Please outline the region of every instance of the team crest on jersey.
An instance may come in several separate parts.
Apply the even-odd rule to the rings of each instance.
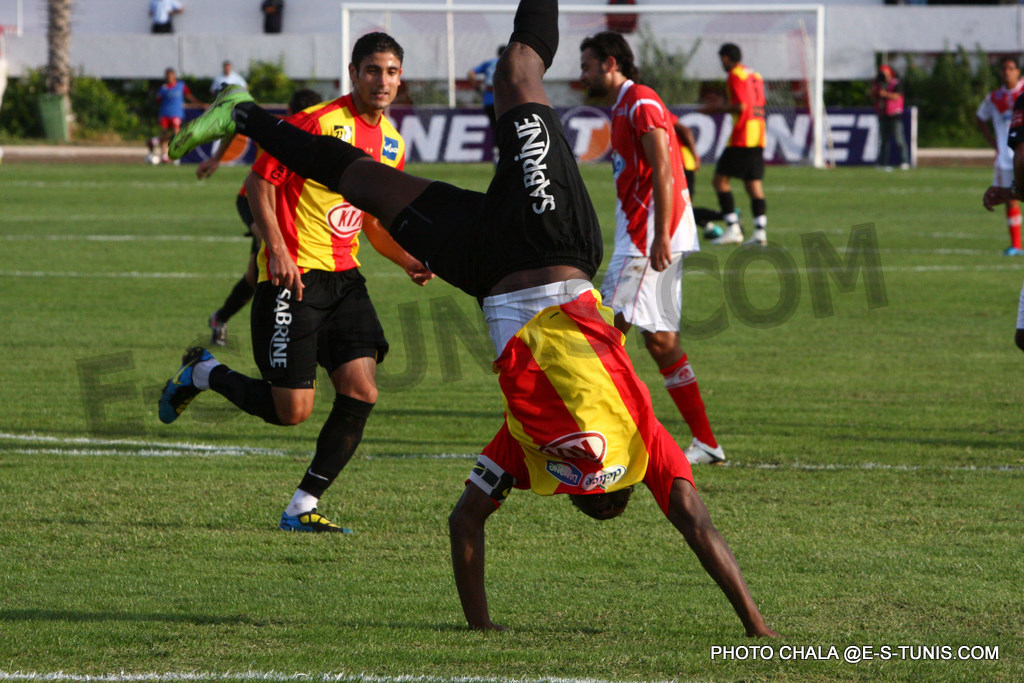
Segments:
[[[584,477],[581,484],[581,488],[588,491],[598,488],[606,490],[625,475],[626,471],[626,467],[622,465],[617,465],[597,472],[589,473]]]
[[[382,151],[382,157],[391,161],[396,161],[398,156],[399,147],[399,143],[397,139],[385,136],[384,139]]]
[[[331,134],[333,136],[340,139],[345,142],[351,143],[354,137],[354,131],[351,126],[343,125],[335,125]]]
[[[621,156],[617,151],[613,151],[611,157],[612,164],[613,178],[617,179],[625,166],[625,162]]]
[[[332,234],[341,239],[347,239],[352,237],[360,231],[364,212],[347,202],[344,202],[331,208],[328,212],[326,218],[327,223],[330,227]]]
[[[604,460],[607,450],[607,439],[602,433],[594,431],[578,432],[562,436],[540,447],[542,453],[561,458],[575,458],[584,459],[600,463]]]
[[[561,482],[571,486],[577,486],[583,477],[582,472],[574,466],[565,462],[547,460],[545,467],[546,471]]]

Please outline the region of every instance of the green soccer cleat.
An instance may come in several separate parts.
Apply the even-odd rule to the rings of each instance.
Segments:
[[[236,85],[231,85],[223,88],[209,107],[198,117],[185,124],[171,141],[167,150],[171,160],[178,160],[200,145],[230,136],[235,133],[235,123],[232,117],[232,110],[238,103],[255,101],[246,89]]]

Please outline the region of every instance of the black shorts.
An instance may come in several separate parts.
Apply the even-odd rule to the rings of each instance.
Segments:
[[[764,149],[760,147],[741,147],[727,146],[717,163],[715,171],[716,175],[722,175],[747,181],[764,179]]]
[[[382,328],[365,286],[365,280],[357,268],[339,272],[309,271],[302,275],[304,286],[302,301],[295,300],[289,290],[265,280],[257,285],[252,303],[251,324],[254,359],[263,377],[275,386],[290,388],[313,388],[318,364],[331,373],[344,363],[363,357],[374,357],[378,363],[382,362],[389,348]]]
[[[261,244],[260,239],[252,233],[251,227],[255,220],[248,202],[247,196],[239,194],[236,198],[236,208],[239,215],[246,228],[246,234],[252,237],[250,252],[254,254],[257,253]]]
[[[558,116],[551,107],[529,102],[505,113],[497,123],[496,136],[499,148],[499,162],[486,194],[465,190],[436,181],[396,217],[389,230],[398,243],[441,278],[477,298],[485,297],[494,285],[505,276],[516,271],[558,265],[575,266],[593,278],[602,259],[603,247],[599,223]]]

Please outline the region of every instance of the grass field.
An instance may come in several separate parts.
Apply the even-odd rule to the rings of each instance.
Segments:
[[[364,271],[393,349],[380,369],[382,393],[357,456],[321,502],[324,513],[357,532],[344,538],[280,533],[275,525],[306,465],[332,396],[324,381],[313,418],[296,428],[275,428],[241,414],[215,394],[201,396],[176,424],[157,421],[155,399],[185,346],[207,337],[206,320],[244,269],[247,247],[233,204],[244,170],[227,168],[200,184],[189,168],[15,164],[0,166],[0,520],[0,679],[149,680],[610,680],[1024,680],[1024,610],[1021,603],[1024,448],[1021,437],[1024,357],[1012,343],[1024,262],[1004,258],[1005,222],[980,208],[990,170],[945,168],[888,174],[867,170],[770,169],[767,186],[773,259],[744,263],[733,247],[707,248],[703,272],[685,276],[684,303],[693,322],[721,315],[715,335],[704,322],[684,342],[729,464],[695,469],[695,479],[717,525],[730,542],[768,622],[786,638],[768,651],[734,650],[730,659],[712,647],[752,646],[724,598],[644,491],[621,519],[599,524],[574,511],[567,500],[517,492],[488,523],[488,585],[493,617],[507,633],[467,632],[450,573],[446,519],[476,454],[501,423],[501,397],[488,365],[488,343],[475,303],[439,281],[421,290],[367,247]],[[836,268],[807,267],[803,245],[818,233],[842,256],[853,234],[857,256],[880,267],[861,270],[852,291],[839,291]],[[636,336],[626,342],[664,423],[684,444],[690,437]],[[609,169],[583,169],[609,239],[614,204]],[[246,316],[232,320],[224,362],[252,372]],[[489,168],[447,165],[412,171],[483,190]],[[998,659],[959,660],[960,646],[998,647]],[[875,649],[859,663],[842,661],[849,646]],[[704,174],[697,204],[714,200]]]

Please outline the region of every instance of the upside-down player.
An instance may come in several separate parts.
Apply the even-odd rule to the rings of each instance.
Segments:
[[[484,585],[484,524],[512,488],[531,488],[540,494],[567,493],[579,509],[600,520],[621,514],[635,482],[644,481],[671,522],[679,529],[705,568],[725,593],[750,636],[773,636],[752,599],[734,556],[717,530],[693,484],[689,462],[653,414],[649,392],[633,371],[620,333],[590,282],[603,256],[599,224],[557,115],[549,104],[541,81],[558,45],[556,0],[521,0],[507,48],[500,59],[494,81],[501,155],[487,194],[417,178],[368,160],[363,152],[335,138],[313,136],[281,123],[243,95],[224,98],[199,122],[184,130],[173,148],[175,155],[238,128],[299,174],[314,178],[380,219],[398,242],[439,276],[481,301],[498,357],[495,364],[506,407],[505,423],[480,457],[449,520],[454,576],[468,624],[475,629],[501,629],[490,619]]]

